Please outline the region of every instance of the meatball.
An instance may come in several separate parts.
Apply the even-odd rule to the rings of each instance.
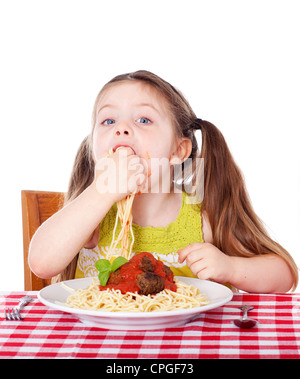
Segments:
[[[166,278],[171,281],[173,281],[173,273],[169,266],[164,265],[162,269],[165,274]]]
[[[152,262],[150,258],[148,256],[144,255],[141,260],[139,266],[140,269],[146,272],[146,271],[153,272],[155,271],[155,266]]]
[[[122,279],[121,272],[120,268],[119,268],[115,271],[110,273],[110,276],[108,280],[107,285],[115,285],[119,284]]]
[[[164,288],[164,282],[160,275],[147,271],[138,275],[136,281],[139,288],[141,294],[145,295],[157,293],[163,290]]]

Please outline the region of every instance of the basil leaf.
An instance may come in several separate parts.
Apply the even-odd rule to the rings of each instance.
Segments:
[[[101,286],[105,286],[109,278],[111,271],[115,271],[125,263],[129,261],[123,257],[120,256],[114,260],[112,264],[107,260],[105,259],[101,259],[97,261],[96,260],[95,266],[96,268],[99,272],[98,276]]]
[[[129,261],[125,258],[120,256],[116,258],[113,262],[111,266],[111,271],[115,271],[125,263]]]
[[[99,259],[101,260],[96,261],[95,266],[96,268],[100,273],[108,271],[111,271],[111,264],[108,260],[104,259]]]
[[[110,275],[111,271],[109,271],[111,270],[99,273],[98,277],[100,282],[101,286],[105,286],[106,285]]]

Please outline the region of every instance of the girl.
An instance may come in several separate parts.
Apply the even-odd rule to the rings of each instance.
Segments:
[[[287,251],[268,236],[261,222],[254,212],[248,198],[242,176],[232,157],[221,132],[211,123],[198,119],[183,95],[166,81],[147,71],[140,71],[116,77],[106,84],[97,96],[93,112],[93,126],[91,134],[82,142],[75,161],[64,208],[50,218],[38,229],[31,242],[29,260],[32,271],[42,278],[55,277],[59,280],[95,275],[94,261],[105,258],[112,240],[117,210],[115,203],[133,191],[141,194],[135,196],[132,207],[134,243],[133,253],[144,251],[151,252],[171,267],[175,275],[193,276],[225,283],[247,292],[284,292],[297,287],[298,271],[295,263]],[[169,191],[162,191],[160,180],[173,174],[175,165],[183,165],[188,158],[194,163],[197,158],[204,158],[204,195],[201,204],[190,204],[188,193],[175,191],[174,180],[169,180]],[[157,172],[151,172],[146,163],[154,159],[168,158],[169,167]],[[199,150],[195,136],[197,128],[202,131],[202,145]],[[110,158],[114,164],[115,170],[109,170],[107,163]],[[118,224],[116,235],[121,230]],[[114,153],[108,156],[112,148]]]

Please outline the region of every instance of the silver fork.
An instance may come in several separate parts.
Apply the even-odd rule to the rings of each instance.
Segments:
[[[24,296],[26,297],[22,297],[19,301],[19,304],[14,308],[6,308],[4,309],[4,313],[5,319],[10,321],[13,320],[22,320],[23,318],[20,313],[21,309],[31,302],[35,300],[29,296]]]

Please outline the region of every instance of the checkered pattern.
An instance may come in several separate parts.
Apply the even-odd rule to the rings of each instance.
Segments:
[[[5,306],[15,306],[19,298],[26,295],[36,298],[37,292],[16,292],[8,293],[0,292],[0,358],[16,357],[21,358],[175,358],[300,358],[300,294],[273,294],[269,295],[241,294],[234,295],[233,300],[226,305],[202,314],[184,327],[170,329],[145,331],[117,331],[86,327],[72,315],[51,309],[41,304],[38,300],[26,306],[22,312],[25,319],[21,321],[5,321],[3,311]],[[231,321],[242,315],[238,307],[245,303],[253,305],[254,309],[248,314],[259,322],[259,326],[249,330],[242,330],[234,326]]]

